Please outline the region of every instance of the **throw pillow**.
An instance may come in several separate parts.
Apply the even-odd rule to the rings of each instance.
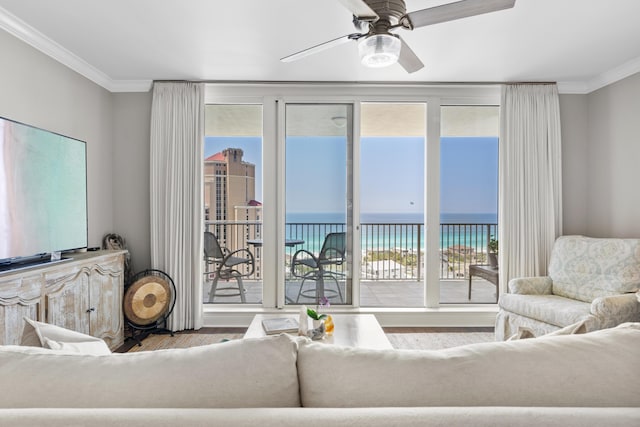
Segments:
[[[28,347],[42,347],[41,341],[31,320],[26,317],[22,317],[25,321],[24,324],[23,333],[21,339],[20,345]]]
[[[57,326],[37,321],[24,317],[26,325],[22,343],[28,342],[28,337],[33,333],[26,330],[31,327],[40,341],[40,347],[56,350],[62,350],[69,352],[87,354],[110,354],[111,352],[105,342],[101,339]]]
[[[565,335],[582,334],[587,333],[586,324],[586,320],[583,320],[565,327],[547,334],[542,335],[539,337],[547,337],[552,336]],[[519,326],[517,333],[508,338],[507,341],[512,341],[521,339],[534,338],[536,337],[532,329],[525,327]]]
[[[73,342],[55,341],[45,337],[44,339],[45,347],[53,350],[57,350],[66,352],[97,355],[102,355],[111,354],[111,351],[103,340],[79,342]]]
[[[550,336],[565,335],[582,334],[587,333],[586,324],[586,320],[583,320],[565,327],[550,333],[544,335],[545,337]]]
[[[521,339],[534,338],[535,338],[535,336],[534,332],[530,329],[525,327],[520,326],[519,325],[517,333],[513,335],[506,340],[508,341],[512,341]]]

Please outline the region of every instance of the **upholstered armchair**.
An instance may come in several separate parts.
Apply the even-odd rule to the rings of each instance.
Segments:
[[[625,322],[640,321],[640,304],[635,293],[640,289],[640,239],[591,238],[582,236],[564,236],[557,239],[552,250],[548,277],[515,278],[509,281],[507,293],[500,296],[495,332],[497,340],[504,340],[517,333],[519,327],[528,328],[537,337],[583,321],[587,332],[612,327]]]

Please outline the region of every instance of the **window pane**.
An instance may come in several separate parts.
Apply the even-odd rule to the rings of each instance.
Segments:
[[[351,284],[349,263],[350,255],[350,214],[347,208],[351,194],[348,171],[351,167],[350,155],[351,145],[348,135],[351,105],[328,105],[286,104],[286,228],[285,232],[287,280],[285,286],[286,304],[302,304],[317,305],[324,295],[333,304],[351,304],[350,288]]]
[[[440,239],[441,262],[440,267],[440,303],[496,303],[498,268],[489,267],[488,244],[493,237],[497,238],[498,176],[498,154],[499,108],[494,106],[442,106],[441,111],[441,147],[440,208],[441,212]],[[478,274],[470,281],[470,272]]]
[[[424,307],[424,161],[426,104],[367,103],[362,105],[360,162],[361,250],[362,254],[360,290],[360,306],[415,307]]]
[[[212,233],[225,254],[234,252],[234,257],[245,259],[244,263],[221,265],[221,259],[206,253],[204,296],[205,303],[262,303],[262,280],[261,245],[254,243],[261,238],[262,216],[262,105],[207,105],[205,112],[204,194],[205,230]],[[236,273],[229,274],[232,269],[239,271],[243,277],[236,279]],[[253,269],[251,265],[251,256],[253,256]],[[205,251],[208,242],[205,238]]]

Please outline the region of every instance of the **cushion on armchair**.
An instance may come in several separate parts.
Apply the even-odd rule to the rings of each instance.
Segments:
[[[598,297],[634,292],[640,288],[640,239],[602,239],[579,236],[564,236],[557,239],[553,248],[549,268],[549,274],[553,281],[553,294],[590,303]]]
[[[554,325],[561,328],[591,318],[590,304],[581,301],[573,300],[554,295],[529,295],[503,294],[500,300],[500,307],[505,310],[540,321]]]
[[[594,299],[590,307],[591,313],[595,316],[600,319],[602,328],[615,326],[623,322],[629,321],[640,322],[640,304],[637,299],[636,294],[623,294],[613,296],[601,297]]]
[[[510,292],[515,294],[538,295],[550,295],[552,292],[552,281],[550,277],[547,276],[543,277],[531,277],[515,278],[509,281],[508,287]]]

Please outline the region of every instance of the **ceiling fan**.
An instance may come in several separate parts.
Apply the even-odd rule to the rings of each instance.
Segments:
[[[351,41],[358,41],[358,48],[362,63],[370,67],[384,67],[397,62],[409,73],[417,71],[425,66],[400,36],[392,33],[398,29],[412,30],[416,28],[510,8],[514,6],[516,0],[462,0],[416,11],[407,14],[405,0],[339,0],[353,15],[353,24],[359,32],[346,35],[314,46],[285,57],[280,61],[291,62],[341,44]]]

